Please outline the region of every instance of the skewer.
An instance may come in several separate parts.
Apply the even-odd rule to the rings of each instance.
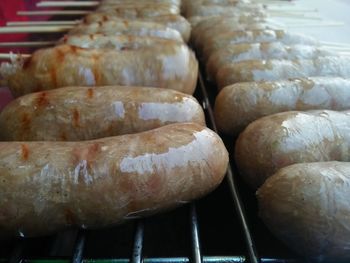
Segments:
[[[5,59],[12,60],[18,58],[27,58],[31,56],[31,54],[21,54],[5,53],[0,53],[0,59]]]
[[[49,26],[66,25],[75,25],[80,23],[82,21],[78,20],[73,20],[71,21],[15,21],[7,22],[6,25],[9,26],[44,26],[51,25]]]
[[[35,41],[29,42],[30,41],[26,42],[0,42],[0,48],[3,47],[33,47],[48,46],[56,44],[56,41]]]
[[[90,7],[99,5],[100,2],[98,1],[41,1],[43,2],[39,2],[35,5],[38,7]]]
[[[19,33],[46,33],[59,32],[63,32],[67,31],[73,27],[68,25],[66,26],[38,26],[18,27],[14,26],[8,27],[0,27],[0,33],[4,34]]]
[[[43,11],[19,11],[18,10],[17,15],[24,16],[37,16],[58,15],[62,16],[79,15],[86,15],[90,13],[91,13],[91,11],[81,10],[47,10]]]

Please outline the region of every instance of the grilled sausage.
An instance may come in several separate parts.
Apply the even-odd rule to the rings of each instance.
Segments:
[[[214,189],[223,179],[228,164],[228,155],[224,145],[219,136],[207,128],[194,123],[171,124],[154,130],[131,135],[125,135],[84,142],[0,142],[0,169],[1,173],[0,194],[0,237],[47,235],[68,226],[80,226],[86,228],[111,225],[127,219],[151,214],[160,210],[173,207],[203,196]]]
[[[254,188],[258,187],[270,176],[275,173],[278,169],[295,163],[325,161],[350,161],[349,149],[350,147],[350,111],[341,112],[325,110],[301,112],[296,111],[280,113],[264,117],[253,122],[241,133],[236,143],[235,154],[235,159],[244,179]]]
[[[113,14],[121,18],[125,18],[130,19],[136,18],[153,17],[163,15],[168,15],[172,14],[176,15],[180,14],[180,10],[177,5],[167,4],[163,4],[155,3],[157,4],[141,3],[136,4],[138,5],[133,4],[125,5],[125,4],[110,6],[111,5],[100,6],[97,8],[97,12],[104,12],[108,13]]]
[[[230,64],[220,68],[216,76],[217,83],[219,88],[225,87],[225,86],[239,82],[260,81],[270,81],[294,78],[301,78],[311,76],[325,76],[350,78],[350,66],[349,68],[350,59],[346,57],[337,57],[322,57],[314,59],[288,60],[252,60],[242,61],[235,64]]]
[[[150,48],[157,49],[163,45],[173,45],[177,43],[181,45],[182,39],[180,42],[174,40],[162,38],[146,36],[117,35],[107,35],[98,33],[96,34],[82,34],[66,35],[60,40],[59,44],[66,44],[75,46],[83,48],[98,49],[105,48],[103,49],[127,50],[133,50],[145,48]]]
[[[264,116],[280,112],[296,110],[314,110],[319,109],[342,110],[350,109],[350,79],[327,77],[317,77],[313,78],[286,80],[270,82],[253,82],[239,83],[225,87],[218,95],[216,99],[214,112],[217,125],[220,131],[231,135],[236,136],[250,123]]]
[[[265,9],[260,6],[232,6],[212,5],[201,5],[203,6],[198,6],[191,8],[187,8],[185,12],[185,16],[187,17],[198,16],[208,16],[219,15],[226,16],[237,15],[243,12],[245,12],[249,13],[253,16],[257,15],[258,16],[264,15],[267,13],[263,10]]]
[[[348,247],[350,236],[350,227],[349,223],[350,213],[350,208],[349,204],[350,196],[350,163],[332,162],[325,162],[323,163],[309,163],[292,165],[282,169],[266,181],[257,193],[259,208],[259,214],[272,233],[296,252],[305,257],[308,258],[307,262],[349,262],[350,258]]]
[[[204,112],[194,97],[173,90],[157,88],[125,87],[106,86],[97,88],[75,87],[70,87],[30,94],[17,98],[0,113],[0,139],[4,141],[54,141],[61,140],[70,141],[87,140],[145,131],[172,123],[181,122],[193,122],[205,125]]]
[[[333,56],[336,54],[318,46],[300,45],[286,45],[280,42],[271,42],[269,43],[234,44],[226,46],[224,49],[214,52],[209,58],[206,65],[206,70],[209,77],[214,78],[220,68],[227,64],[239,62],[245,60],[251,60],[284,59],[288,60],[303,59],[313,59],[326,56]]]
[[[151,22],[158,23],[175,30],[180,33],[184,41],[188,42],[190,35],[191,31],[191,27],[188,21],[183,17],[179,15],[162,15],[164,16],[149,17],[138,19],[139,22]],[[88,15],[83,20],[85,24],[98,23],[103,23],[109,21],[125,21],[129,23],[132,20],[122,20],[114,15],[107,13],[100,13],[96,12]]]
[[[167,27],[167,26],[156,23],[150,22],[138,21],[116,20],[114,21],[96,22],[88,24],[84,23],[78,25],[68,32],[69,35],[80,34],[92,34],[101,33],[106,35],[110,35],[114,36],[119,35],[144,36],[150,36],[181,41],[183,40],[181,34],[176,30]]]
[[[223,48],[231,44],[251,43],[266,42],[275,42],[277,41],[289,45],[297,44],[312,45],[318,45],[318,41],[313,38],[299,34],[290,33],[284,30],[250,30],[248,31],[244,30],[232,32],[217,34],[215,38],[211,38],[205,46],[202,52],[203,57],[205,61],[208,59],[211,54],[218,50],[225,49]]]
[[[116,85],[162,87],[177,90],[189,94],[193,94],[196,85],[198,70],[198,64],[194,55],[186,45],[178,44],[159,46],[157,50],[153,48],[148,49],[126,50],[122,51],[94,49],[84,49],[67,45],[62,45],[36,51],[33,55],[22,63],[3,63],[1,67],[1,73],[7,80],[12,93],[17,96],[37,91],[46,90],[67,86],[93,86]]]

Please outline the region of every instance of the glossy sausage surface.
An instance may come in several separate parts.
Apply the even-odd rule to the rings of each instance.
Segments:
[[[346,79],[333,77],[315,77],[310,78],[264,82],[255,82],[237,83],[226,87],[222,89],[216,98],[214,113],[217,125],[220,131],[231,135],[236,136],[250,123],[264,116],[286,111],[299,110],[314,110],[319,109],[340,110],[345,110],[350,109],[350,79]]]
[[[278,170],[286,166],[296,163],[331,161],[350,161],[350,111],[344,111],[316,110],[307,112],[297,111],[283,112],[261,118],[251,123],[240,135],[236,143],[235,152],[235,159],[238,167],[244,179],[254,188],[261,186],[264,181]]]
[[[130,135],[126,135],[85,142],[0,142],[0,169],[1,173],[0,190],[0,235],[4,238],[16,236],[33,236],[50,234],[68,226],[77,226],[87,228],[108,226],[128,219],[151,214],[159,210],[174,207],[200,197],[213,190],[223,179],[228,164],[228,155],[221,138],[208,128],[192,123],[168,125],[151,131]]]
[[[119,51],[96,49],[85,49],[67,45],[61,45],[45,49],[41,49],[33,53],[31,57],[22,61],[15,61],[12,63],[3,63],[1,67],[2,76],[7,80],[12,93],[17,96],[37,91],[53,89],[68,86],[94,86],[117,85],[159,87],[177,90],[189,94],[193,94],[197,82],[198,64],[193,52],[184,44],[171,43],[172,44],[160,46],[156,51],[155,48]]]
[[[18,98],[6,107],[0,114],[0,141],[71,141],[88,140],[106,137],[141,132],[176,122],[192,122],[205,125],[204,113],[199,103],[191,96],[173,90],[157,88],[108,86],[95,88],[79,87],[69,87],[29,94]]]

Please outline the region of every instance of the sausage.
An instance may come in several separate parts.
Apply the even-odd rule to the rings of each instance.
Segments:
[[[119,35],[145,36],[150,36],[181,41],[183,40],[181,34],[177,31],[173,29],[169,28],[164,25],[159,24],[151,22],[137,21],[133,21],[122,20],[118,21],[112,21],[98,22],[87,24],[83,23],[78,25],[68,32],[69,35],[80,34],[92,34],[101,33],[106,35],[110,35],[114,36]]]
[[[299,78],[317,76],[342,77],[346,78],[350,77],[350,67],[349,69],[350,58],[332,56],[334,57],[323,57],[312,59],[290,60],[249,60],[227,65],[220,68],[216,76],[216,79],[219,89],[228,85],[239,82],[260,81],[271,81],[292,78]]]
[[[171,44],[173,45],[159,46],[155,52],[154,48],[147,49],[127,50],[122,51],[95,49],[85,49],[67,45],[61,45],[50,48],[37,50],[30,58],[26,59],[22,62],[4,63],[1,66],[0,71],[2,75],[7,81],[12,93],[17,97],[18,96],[37,91],[53,89],[66,86],[94,86],[115,85],[160,87],[177,90],[189,94],[193,94],[196,84],[198,72],[198,64],[192,51],[185,44]]]
[[[173,90],[157,88],[105,86],[96,88],[78,87],[70,87],[30,94],[17,98],[0,113],[0,139],[4,141],[55,141],[60,140],[69,141],[88,140],[131,133],[141,132],[176,122],[193,122],[205,125],[204,113],[199,103],[191,96]]]
[[[239,13],[245,12],[249,13],[253,16],[258,15],[258,16],[267,14],[264,10],[260,5],[256,6],[231,6],[213,5],[209,4],[211,5],[206,5],[198,6],[191,8],[187,8],[185,12],[185,16],[187,17],[198,16],[209,16],[218,15],[227,16],[241,14]]]
[[[349,223],[350,211],[349,201],[350,199],[350,163],[346,162],[324,162],[320,163],[310,163],[296,164],[283,168],[267,180],[257,193],[259,208],[259,215],[274,235],[286,244],[296,252],[305,257],[311,262],[349,262],[350,258],[348,247],[350,236],[350,227]]]
[[[265,180],[279,169],[286,166],[296,163],[327,161],[350,161],[349,151],[350,145],[350,111],[341,112],[326,110],[316,110],[307,112],[294,111],[279,113],[261,118],[251,123],[247,127],[240,135],[236,143],[235,152],[235,159],[241,173],[246,182],[254,188],[259,187]]]
[[[105,48],[103,49],[127,50],[133,50],[145,48],[149,48],[158,49],[158,47],[164,45],[168,45],[181,44],[183,40],[177,41],[169,39],[155,37],[145,36],[119,35],[107,35],[100,33],[94,34],[82,34],[66,35],[58,42],[61,44],[65,44],[72,45],[77,47],[94,49],[98,49]]]
[[[213,53],[209,58],[206,65],[206,70],[209,77],[214,78],[220,68],[227,64],[239,62],[245,60],[251,60],[284,59],[288,60],[303,59],[313,59],[326,56],[335,56],[335,52],[331,52],[324,48],[318,46],[302,45],[286,45],[280,42],[267,42],[265,43],[235,44],[226,46],[225,49],[219,50]]]
[[[216,98],[214,111],[216,123],[220,131],[231,135],[236,136],[250,123],[264,116],[271,115],[280,112],[296,110],[302,111],[306,110],[327,109],[340,111],[350,109],[350,79],[337,78],[331,77],[315,77],[310,78],[264,82],[255,82],[237,83],[226,87],[222,89]]]
[[[86,228],[101,227],[116,224],[128,219],[152,214],[160,210],[171,208],[200,197],[212,191],[223,179],[228,164],[228,154],[220,137],[208,128],[192,123],[182,123],[169,125],[142,133],[112,137],[92,141],[78,142],[0,142],[0,169],[1,173],[0,194],[0,234],[2,238],[17,236],[34,236],[50,234],[68,226],[78,226]]]
[[[184,41],[188,42],[190,35],[191,31],[191,27],[188,21],[183,17],[179,15],[162,15],[164,16],[148,17],[138,19],[139,22],[151,22],[158,23],[170,28],[178,31],[181,35]],[[83,21],[87,24],[96,23],[102,23],[108,21],[121,21],[121,19],[112,14],[106,13],[101,13],[95,12],[97,13],[92,13],[86,16]],[[123,20],[129,23],[130,23],[130,20]]]
[[[117,6],[118,5],[111,6],[107,5],[105,6],[100,6],[95,10],[98,12],[104,12],[108,13],[113,14],[121,18],[126,18],[131,19],[136,18],[153,17],[163,15],[168,15],[172,14],[179,15],[180,11],[179,7],[175,5],[163,4],[155,3],[157,4],[138,3],[140,4],[124,5],[124,4]]]
[[[266,19],[266,14],[262,14],[251,16],[249,13],[245,12],[241,12],[238,14],[232,14],[228,16],[217,15],[209,16],[195,16],[189,17],[187,18],[190,23],[192,26],[192,28],[199,26],[199,24],[206,23],[209,27],[220,21],[224,20],[222,19],[232,20],[232,23],[255,23]]]
[[[211,54],[218,50],[224,49],[227,46],[231,44],[251,43],[266,42],[275,42],[277,41],[289,45],[297,44],[312,45],[319,45],[318,41],[313,38],[299,34],[291,33],[287,31],[283,30],[242,30],[238,31],[217,34],[214,38],[209,39],[202,52],[205,62]]]

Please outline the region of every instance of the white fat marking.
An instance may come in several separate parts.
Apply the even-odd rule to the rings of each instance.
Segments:
[[[185,46],[181,46],[181,48],[177,50],[176,50],[174,55],[169,55],[157,57],[162,61],[163,69],[163,76],[166,78],[173,78],[185,76],[188,71],[189,57],[190,57],[188,51],[187,51]]]
[[[181,122],[193,120],[192,119],[196,112],[192,110],[192,103],[187,103],[188,98],[184,98],[182,102],[172,103],[143,103],[139,106],[138,115],[140,119],[147,120],[159,120],[163,122]]]
[[[117,117],[122,118],[124,118],[125,114],[125,110],[123,102],[119,101],[113,103],[114,111]]]
[[[130,156],[124,158],[120,164],[120,170],[125,173],[138,173],[136,174],[154,173],[160,170],[164,170],[168,171],[172,170],[177,167],[181,167],[185,166],[189,163],[195,163],[201,160],[205,160],[209,158],[209,151],[206,151],[205,145],[207,145],[208,135],[207,131],[203,130],[194,134],[195,139],[193,141],[186,145],[181,146],[177,148],[169,148],[168,152],[162,153],[161,154],[149,153],[134,157]]]
[[[84,180],[85,184],[88,185],[92,183],[93,182],[93,178],[89,173],[87,166],[87,161],[85,160],[83,160],[79,162],[79,164],[75,167],[73,177],[73,182],[74,184],[78,184],[80,178]]]
[[[84,77],[85,81],[86,81],[86,85],[93,86],[91,85],[96,85],[95,77],[94,74],[90,68],[86,68],[80,67],[79,70],[79,74]]]

